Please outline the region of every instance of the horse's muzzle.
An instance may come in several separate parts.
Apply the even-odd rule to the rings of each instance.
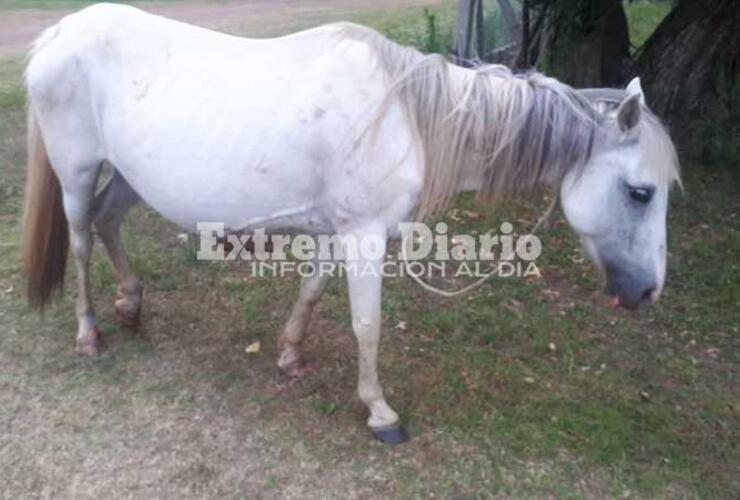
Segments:
[[[652,273],[642,272],[638,270],[634,272],[627,272],[620,270],[611,268],[607,265],[606,272],[606,285],[605,294],[614,297],[614,306],[621,306],[627,309],[634,310],[640,307],[654,303],[658,296],[658,287],[655,279]]]

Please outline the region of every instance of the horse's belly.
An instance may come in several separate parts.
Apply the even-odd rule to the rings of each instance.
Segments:
[[[262,86],[259,81],[233,81],[217,90],[194,77],[173,83],[153,81],[143,95],[126,91],[107,107],[105,137],[109,139],[105,149],[110,160],[144,200],[164,215],[184,227],[192,230],[199,221],[222,222],[233,230],[259,226],[307,228],[327,225],[320,211],[326,172],[335,162],[335,153],[344,141],[336,131],[348,130],[346,124],[321,104],[321,95],[307,95],[304,81],[303,99],[286,96],[281,98],[280,82]]]
[[[240,168],[215,162],[201,169],[200,165],[148,162],[134,157],[112,162],[144,201],[161,214],[187,230],[196,230],[199,223],[208,222],[222,223],[227,229],[236,230],[263,228],[269,231],[276,231],[281,229],[302,230],[309,232],[328,230],[330,224],[323,212],[317,187],[293,171],[257,171],[261,166]]]

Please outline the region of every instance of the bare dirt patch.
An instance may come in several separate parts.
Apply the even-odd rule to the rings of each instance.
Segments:
[[[241,0],[220,2],[136,2],[136,6],[153,13],[204,27],[235,33],[251,34],[255,36],[266,36],[280,32],[285,24],[299,25],[309,24],[319,19],[334,20],[358,11],[381,11],[391,9],[438,4],[439,0]],[[77,9],[24,9],[0,13],[0,56],[16,55],[24,51],[41,31]]]

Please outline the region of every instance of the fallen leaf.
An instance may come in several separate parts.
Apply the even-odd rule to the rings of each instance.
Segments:
[[[719,348],[713,347],[708,347],[703,350],[702,353],[703,356],[713,359],[717,359],[719,356],[721,352]]]
[[[245,348],[245,352],[248,354],[254,354],[259,352],[261,348],[261,344],[259,340],[250,344]]]
[[[506,303],[508,304],[502,304],[502,308],[503,307],[511,312],[518,317],[522,317],[522,311],[518,308],[511,304]]]

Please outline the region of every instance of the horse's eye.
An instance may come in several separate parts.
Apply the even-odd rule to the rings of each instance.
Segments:
[[[630,197],[634,200],[641,203],[645,204],[649,203],[653,195],[654,189],[647,187],[630,187],[629,190]]]

